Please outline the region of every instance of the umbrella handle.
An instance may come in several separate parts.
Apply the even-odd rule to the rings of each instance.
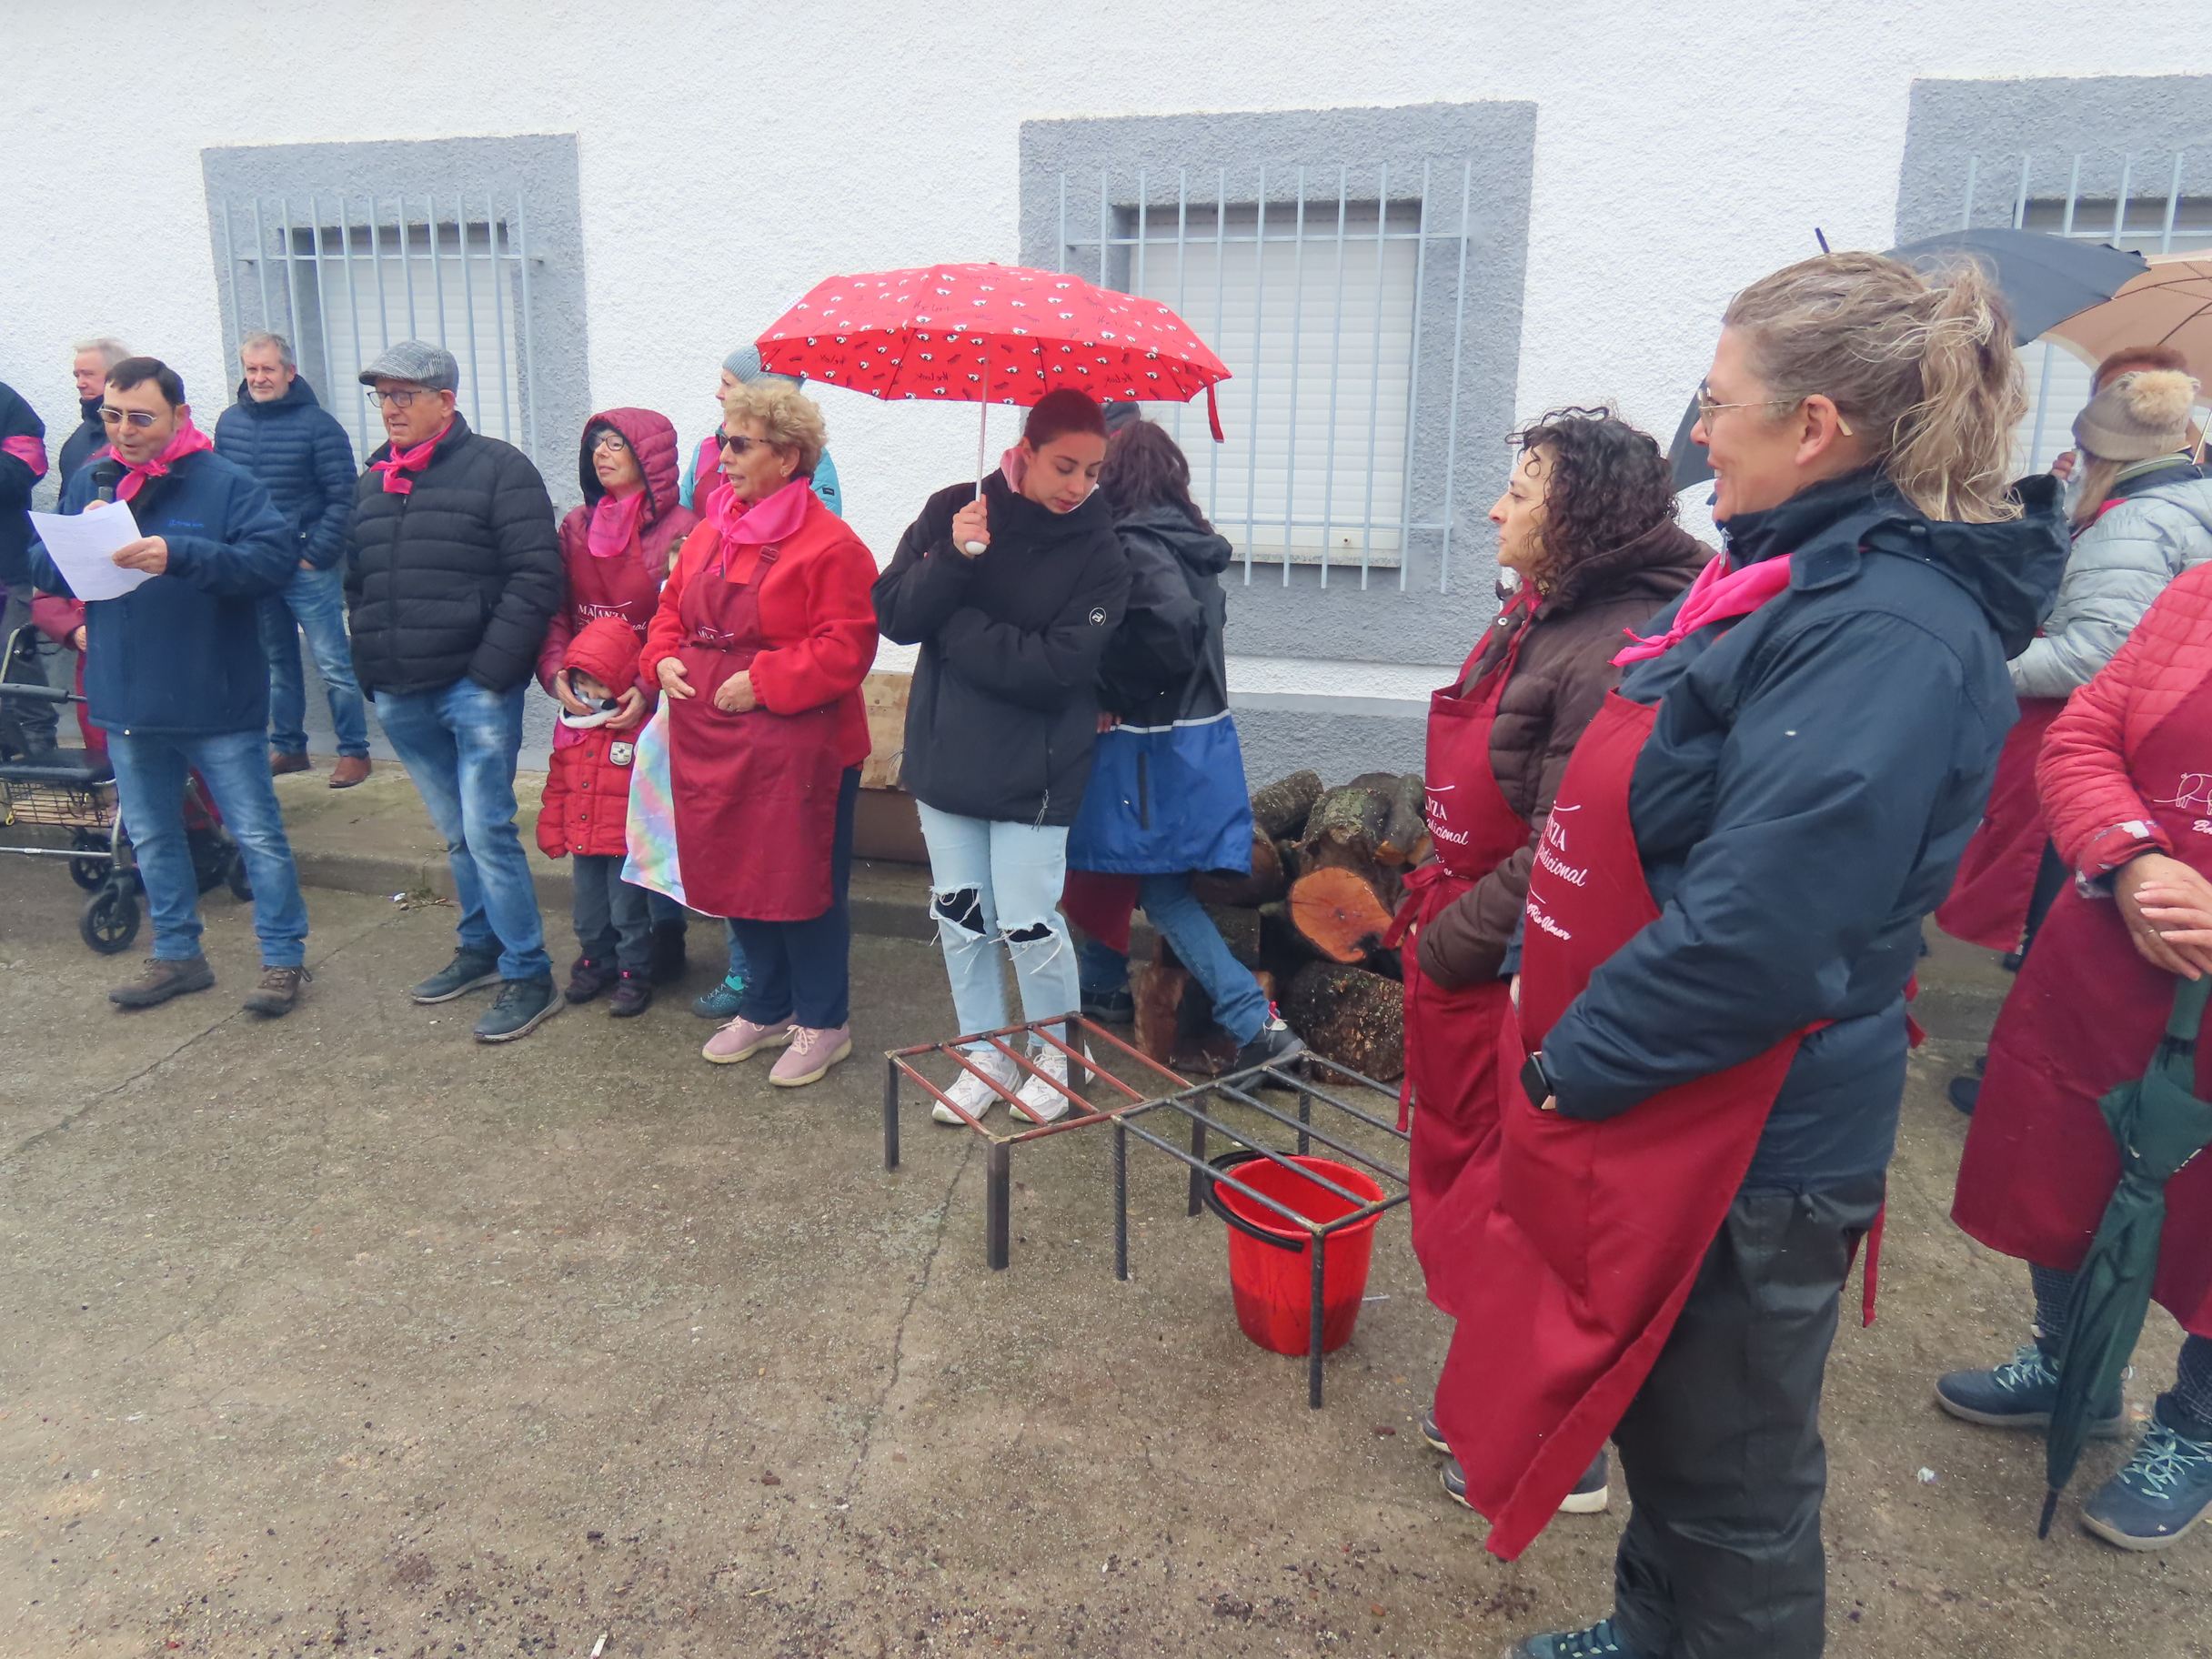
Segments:
[[[980,499],[983,493],[983,482],[988,454],[988,413],[990,405],[987,398],[980,404],[979,444],[975,498]],[[980,556],[986,551],[986,543],[972,540],[963,543],[963,551],[970,556]],[[984,384],[988,391],[988,378]]]

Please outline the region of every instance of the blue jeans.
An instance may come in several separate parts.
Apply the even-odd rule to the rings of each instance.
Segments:
[[[240,850],[254,894],[254,921],[264,967],[302,967],[308,919],[258,731],[204,735],[126,733],[110,730],[107,743],[121,812],[144,882],[154,930],[154,957],[176,962],[199,957],[198,882],[186,832],[182,808],[188,771],[198,770]]]
[[[270,748],[279,753],[306,753],[304,676],[298,639],[303,628],[326,689],[339,755],[366,758],[368,753],[366,704],[354,669],[346,625],[342,572],[334,568],[327,570],[296,568],[285,588],[260,600],[260,633],[270,672]]]
[[[1237,960],[1193,894],[1188,874],[1156,874],[1141,877],[1139,901],[1150,920],[1211,1000],[1214,1021],[1242,1046],[1258,1034],[1268,1017],[1269,1002],[1251,970]],[[1128,989],[1128,958],[1097,940],[1086,939],[1079,950],[1079,973],[1082,990],[1092,994]]]
[[[1066,828],[988,820],[948,814],[917,802],[931,870],[932,906],[961,1034],[988,1032],[1009,1024],[1003,968],[1007,955],[1012,960],[1025,1022],[1035,1023],[1074,1013],[1080,1003],[1077,965],[1066,922],[1056,909],[1065,879]]]
[[[551,974],[530,867],[516,825],[515,774],[521,737],[526,685],[495,693],[465,678],[442,689],[410,693],[376,692],[376,710],[395,751],[410,774],[435,826],[446,840],[460,916],[457,932],[461,948],[479,956],[498,953],[499,972],[507,981],[546,978]]]

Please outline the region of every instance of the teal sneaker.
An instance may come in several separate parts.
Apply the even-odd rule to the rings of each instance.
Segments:
[[[1527,1637],[1511,1650],[1506,1659],[1644,1659],[1641,1652],[1627,1645],[1618,1635],[1614,1619],[1610,1616],[1579,1631],[1539,1634]]]
[[[737,1018],[746,988],[743,981],[726,979],[695,999],[691,1006],[696,1017],[725,1022]]]
[[[2047,1428],[2057,1389],[2057,1374],[2038,1343],[2032,1342],[2021,1346],[2010,1361],[1988,1370],[1954,1372],[1940,1378],[1936,1386],[1936,1402],[1946,1413],[1964,1421],[1986,1426],[2040,1430]],[[2118,1438],[2125,1431],[2123,1403],[2117,1393],[2093,1410],[2089,1433],[2095,1438]]]
[[[2081,1518],[2085,1529],[2119,1548],[2140,1553],[2172,1547],[2197,1522],[2212,1514],[2212,1442],[2189,1439],[2155,1418],[2130,1461],[2086,1502]]]

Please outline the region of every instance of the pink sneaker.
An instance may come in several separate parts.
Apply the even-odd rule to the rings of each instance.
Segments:
[[[789,1045],[771,1071],[769,1081],[773,1086],[792,1088],[809,1085],[821,1079],[832,1066],[848,1058],[852,1051],[849,1025],[826,1031],[795,1026],[789,1031]]]
[[[772,1024],[758,1024],[739,1017],[720,1027],[703,1047],[702,1055],[710,1063],[728,1064],[742,1061],[765,1050],[783,1047],[792,1041],[794,1029],[788,1021]]]

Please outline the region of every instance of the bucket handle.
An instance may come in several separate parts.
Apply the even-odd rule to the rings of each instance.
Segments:
[[[1217,1179],[1208,1179],[1204,1184],[1203,1200],[1205,1206],[1234,1230],[1262,1242],[1294,1254],[1307,1249],[1307,1241],[1291,1239],[1262,1229],[1235,1213],[1219,1198]],[[1241,1164],[1267,1161],[1264,1154],[1252,1149],[1237,1149],[1217,1155],[1207,1163],[1214,1177],[1231,1174]]]

